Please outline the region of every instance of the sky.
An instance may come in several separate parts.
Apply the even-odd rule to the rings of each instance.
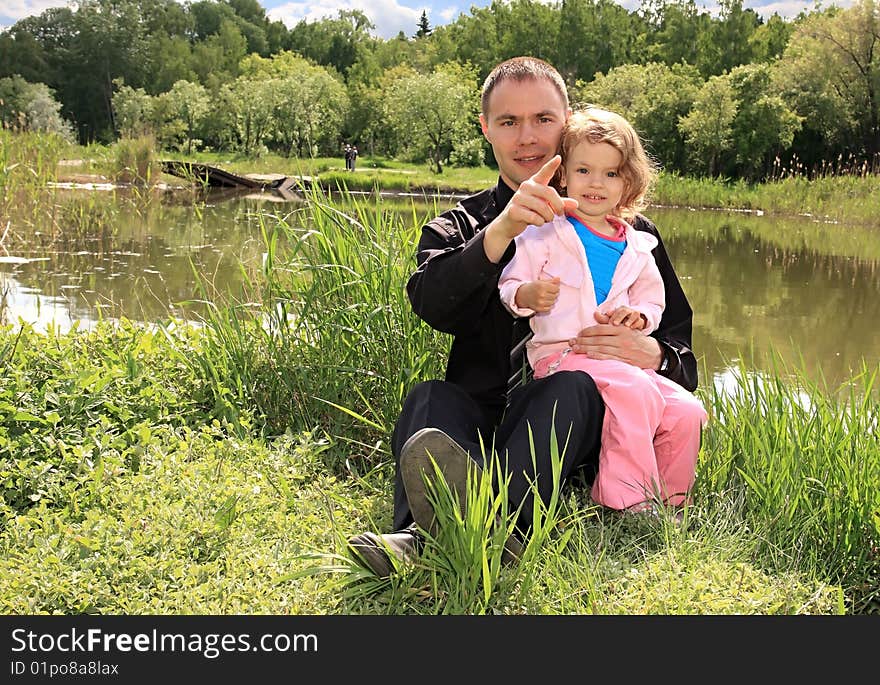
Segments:
[[[427,12],[431,27],[451,22],[461,13],[468,14],[471,6],[488,6],[492,0],[260,0],[272,20],[280,19],[290,28],[303,19],[309,21],[335,16],[340,9],[358,9],[364,12],[376,26],[374,33],[381,38],[391,38],[402,30],[407,35],[413,35],[417,29],[417,22],[423,10]],[[48,8],[69,5],[68,0],[0,0],[0,26],[7,27],[27,16],[39,14]],[[802,0],[744,0],[744,6],[755,9],[761,16],[768,17],[775,13],[791,19],[802,11],[814,7],[815,2]],[[824,0],[823,5],[835,4],[842,7],[851,6],[855,0]],[[634,9],[641,4],[639,0],[615,0],[628,9]],[[710,10],[718,7],[714,0],[697,0],[697,4]]]

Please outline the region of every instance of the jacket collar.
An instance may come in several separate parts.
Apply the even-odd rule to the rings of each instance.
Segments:
[[[609,215],[607,219],[624,233],[627,244],[627,248],[631,248],[638,252],[649,253],[657,246],[658,240],[648,232],[635,230],[631,225],[621,218]],[[580,251],[580,241],[566,217],[562,215],[555,215],[553,221],[557,235],[566,247],[577,255]]]

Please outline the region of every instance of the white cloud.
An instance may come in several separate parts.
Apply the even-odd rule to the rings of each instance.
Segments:
[[[68,0],[2,0],[0,3],[0,17],[11,19],[10,23],[14,23],[23,18],[34,15],[38,15],[47,9],[58,7],[63,7],[69,4]]]
[[[274,20],[281,19],[289,28],[301,20],[313,21],[326,17],[335,17],[340,9],[360,9],[376,26],[375,34],[384,38],[394,37],[401,29],[407,35],[414,35],[422,10],[426,8],[432,26],[451,22],[461,11],[456,5],[433,11],[426,5],[415,8],[405,6],[398,0],[295,0],[267,10],[267,15]],[[0,0],[0,22],[10,25],[28,16],[37,15],[50,8],[76,5],[72,0]],[[776,13],[785,18],[794,18],[802,11],[815,9],[812,0],[780,0],[776,1],[744,0],[744,6],[752,8],[765,19]],[[717,0],[697,0],[697,5],[717,16],[719,6]],[[823,0],[822,6],[851,7],[855,0]],[[641,6],[643,0],[615,0],[631,12]],[[470,3],[484,7],[490,4],[490,0],[480,0]],[[540,0],[552,4],[560,0]],[[260,0],[265,8],[268,0]]]
[[[401,5],[397,0],[308,0],[285,3],[266,12],[272,20],[281,20],[290,28],[301,20],[314,21],[327,17],[335,17],[339,10],[360,10],[376,25],[375,34],[383,38],[390,38],[402,31],[407,35],[414,34],[423,8],[415,9]]]
[[[793,19],[805,11],[812,11],[816,8],[816,4],[810,0],[784,0],[777,2],[767,2],[760,0],[744,0],[743,7],[752,9],[760,16],[766,20],[775,14],[787,19]],[[829,7],[833,5],[843,8],[851,7],[856,0],[825,0],[821,3],[821,7]],[[720,12],[720,6],[718,2],[697,2],[698,6],[708,11],[714,16],[718,16]],[[620,4],[627,5],[625,1]]]
[[[447,23],[452,21],[461,11],[457,6],[451,6],[443,9],[438,12],[438,16],[442,19],[442,23]],[[432,22],[433,25],[436,22]]]

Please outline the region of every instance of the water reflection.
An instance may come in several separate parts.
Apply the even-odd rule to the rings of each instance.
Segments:
[[[880,239],[875,229],[817,224],[807,219],[782,219],[732,213],[653,208],[649,213],[658,225],[694,310],[694,346],[709,377],[722,378],[731,364],[742,357],[749,368],[771,369],[770,348],[791,364],[802,365],[811,377],[837,384],[852,377],[864,363],[875,368],[880,362]],[[293,224],[304,221],[301,204],[270,204],[257,197],[212,194],[195,203],[191,196],[170,195],[161,201],[139,202],[114,194],[93,194],[86,200],[81,192],[62,213],[70,227],[88,223],[90,212],[109,225],[111,229],[72,231],[67,236],[41,231],[0,260],[0,305],[10,322],[20,318],[44,327],[52,321],[63,330],[79,319],[84,326],[98,319],[121,317],[152,321],[172,316],[193,316],[203,311],[203,294],[193,272],[202,273],[209,300],[221,292],[245,299],[245,282],[258,274],[265,250],[261,226],[270,229],[277,216]],[[409,197],[382,200],[381,216],[400,211],[417,221],[455,203],[453,198],[425,201]],[[104,200],[110,207],[95,206]]]
[[[742,359],[750,366],[771,369],[770,351],[774,349],[789,366],[802,366],[813,379],[824,377],[833,386],[860,372],[863,362],[875,368],[880,360],[880,260],[846,253],[864,246],[866,252],[876,253],[880,237],[868,229],[825,226],[826,237],[815,244],[792,247],[793,231],[802,238],[804,231],[795,221],[792,227],[771,218],[734,215],[710,216],[717,213],[659,210],[652,213],[664,234],[665,242],[694,309],[694,345],[709,370],[725,369],[732,361]],[[834,234],[844,234],[845,241],[834,243]],[[838,250],[836,255],[823,250]]]
[[[260,201],[240,197],[225,204],[212,195],[205,204],[164,200],[139,203],[117,198],[109,225],[113,228],[95,237],[90,230],[82,237],[38,233],[26,244],[16,249],[16,259],[0,264],[0,293],[6,291],[7,320],[22,319],[43,327],[51,321],[63,331],[78,319],[86,325],[102,318],[126,317],[150,322],[170,316],[186,316],[204,311],[202,286],[210,299],[215,293],[241,294],[244,277],[260,267],[264,246],[259,227]],[[194,273],[203,275],[199,285]]]

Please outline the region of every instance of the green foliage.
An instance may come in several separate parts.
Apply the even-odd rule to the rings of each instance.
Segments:
[[[691,0],[657,1],[631,11],[612,0],[573,0],[552,4],[535,0],[494,1],[487,7],[473,7],[448,24],[430,27],[424,14],[413,37],[375,38],[372,20],[361,10],[340,10],[336,17],[300,22],[289,32],[280,21],[271,22],[256,0],[200,1],[182,6],[172,0],[89,0],[69,9],[53,9],[18,22],[0,36],[0,78],[15,75],[53,90],[83,143],[144,134],[137,111],[124,113],[115,101],[120,84],[150,98],[166,94],[180,81],[204,86],[214,105],[201,121],[181,114],[176,106],[157,107],[150,125],[161,145],[190,147],[197,141],[209,149],[246,150],[251,156],[275,150],[304,156],[336,152],[343,141],[354,142],[362,152],[419,161],[430,158],[438,171],[456,147],[454,163],[475,163],[477,124],[472,120],[441,144],[434,140],[411,141],[393,121],[383,118],[383,106],[394,93],[389,84],[406,69],[429,77],[444,65],[456,64],[478,85],[496,63],[515,55],[535,55],[557,66],[578,100],[581,91],[623,110],[634,104],[627,82],[613,83],[622,95],[605,92],[601,79],[624,67],[636,90],[648,93],[631,113],[662,163],[668,170],[764,178],[777,154],[784,160],[796,159],[809,170],[828,165],[840,155],[876,167],[878,156],[876,65],[877,7],[875,0],[861,0],[845,10],[815,8],[790,21],[775,15],[762,20],[739,0],[724,0],[714,15]],[[772,66],[774,87],[737,93],[743,106],[732,134],[748,139],[736,150],[687,147],[676,122],[690,114],[690,102],[707,79],[759,64]],[[271,76],[278,80],[275,100],[250,78],[253,63],[286,59],[294,50],[315,72]],[[53,101],[41,96],[39,110],[54,121]],[[672,81],[656,65],[675,71],[689,83]],[[707,130],[698,120],[707,114],[696,113],[691,126]],[[613,40],[583,40],[584,36],[614,36]],[[807,124],[799,132],[793,112]],[[746,120],[760,124],[760,130],[749,128]],[[415,132],[420,120],[410,120]],[[701,160],[703,148],[711,159]]]
[[[154,99],[141,88],[136,89],[121,83],[117,82],[118,87],[112,98],[112,103],[116,125],[121,138],[135,138],[147,134],[153,129],[154,123],[153,115]]]
[[[445,162],[457,141],[474,137],[472,132],[477,116],[477,93],[474,71],[453,63],[439,67],[430,75],[411,73],[391,81],[387,89],[384,107],[385,117],[396,132],[402,147],[431,160],[437,173],[442,173]]]
[[[53,91],[42,83],[29,83],[17,75],[0,79],[0,127],[26,131],[54,133],[72,142],[73,138],[71,124],[60,117],[61,104],[55,100]]]
[[[582,486],[555,493],[549,509],[538,509],[524,557],[508,567],[499,560],[514,518],[503,488],[492,490],[490,470],[470,483],[465,516],[442,484],[432,492],[442,524],[419,561],[385,582],[371,577],[343,554],[343,538],[362,528],[387,529],[391,513],[392,471],[387,439],[403,397],[414,382],[439,375],[448,342],[412,316],[403,290],[422,216],[393,217],[377,200],[335,202],[316,192],[296,216],[261,215],[266,246],[264,269],[243,304],[217,302],[202,327],[103,325],[62,335],[3,327],[0,337],[0,606],[6,613],[759,613],[863,613],[877,611],[880,457],[874,437],[879,412],[875,370],[867,370],[839,393],[808,383],[790,368],[762,377],[739,374],[731,392],[703,391],[712,419],[705,432],[694,499],[680,526],[673,519],[624,516],[594,507]]]
[[[38,225],[50,217],[54,209],[51,204],[46,202],[45,189],[48,183],[55,180],[58,162],[71,146],[66,139],[56,134],[16,132],[0,127],[0,218],[0,248],[31,236],[23,228]]]
[[[727,77],[717,76],[710,78],[702,87],[695,97],[693,107],[688,114],[679,119],[679,128],[684,134],[689,154],[696,168],[707,172],[711,176],[715,176],[718,171],[720,158],[732,145],[732,126],[738,105],[735,92]]]
[[[314,22],[300,21],[290,32],[288,46],[304,56],[318,63],[332,67],[345,76],[363,54],[375,43],[369,33],[376,27],[361,10],[339,10],[336,18],[325,18]]]
[[[856,611],[877,603],[880,584],[880,564],[876,552],[880,543],[880,450],[876,438],[876,426],[880,412],[876,382],[879,369],[866,369],[838,392],[828,391],[780,363],[780,372],[768,378],[746,373],[742,365],[737,369],[734,392],[713,388],[711,396],[713,430],[708,431],[704,443],[705,457],[695,497],[712,506],[713,499],[738,498],[745,525],[758,533],[767,556],[783,553],[811,573],[818,573],[852,590]]]
[[[291,572],[305,567],[304,552],[331,548],[334,542],[326,523],[331,498],[338,516],[356,521],[370,513],[372,504],[361,489],[327,475],[320,464],[322,441],[310,434],[284,436],[272,442],[232,438],[218,421],[195,426],[151,425],[140,448],[138,469],[109,470],[87,487],[72,489],[63,507],[51,507],[41,501],[25,513],[5,518],[0,538],[0,611],[18,614],[318,614],[337,612],[340,598],[309,580],[296,583],[282,581]]]
[[[838,11],[834,8],[810,15],[795,30],[782,58],[774,65],[774,81],[781,95],[804,120],[804,128],[825,138],[824,159],[833,158],[839,152],[852,152],[861,158],[873,159],[880,151],[880,92],[877,85],[880,78],[880,56],[875,48],[880,36],[880,7],[872,0],[860,0],[851,7]],[[806,150],[799,152],[801,158],[812,162],[817,157]]]
[[[478,167],[482,165],[484,160],[486,141],[481,137],[475,137],[456,141],[450,154],[449,159],[450,165],[457,167]]]
[[[657,62],[645,65],[629,65],[615,68],[606,75],[599,74],[591,83],[578,83],[572,99],[576,102],[589,103],[610,109],[626,117],[641,135],[649,152],[665,169],[678,170],[684,168],[685,150],[683,136],[679,129],[679,120],[689,112],[699,88],[699,76],[693,68],[680,65],[669,67]]]
[[[404,256],[414,254],[417,228],[427,217],[390,209],[372,199],[353,202],[342,211],[316,190],[311,202],[291,217],[277,217],[262,213],[257,217],[267,245],[263,271],[257,279],[247,277],[242,303],[228,299],[209,308],[199,350],[169,342],[180,362],[206,381],[206,404],[212,415],[236,426],[246,405],[265,429],[273,433],[319,426],[331,434],[358,440],[357,455],[329,455],[337,464],[348,461],[347,468],[373,468],[380,454],[382,431],[393,422],[404,395],[418,378],[439,373],[446,341],[419,323],[412,313],[402,286],[412,266]],[[205,279],[200,299],[206,301],[218,297]],[[340,383],[342,378],[357,388],[355,395]],[[334,406],[344,406],[352,411],[341,411]]]
[[[212,105],[210,95],[202,85],[182,80],[175,82],[171,90],[158,97],[159,103],[167,105],[162,109],[170,115],[173,121],[181,123],[179,127],[183,134],[183,141],[175,141],[182,149],[185,144],[187,154],[192,153],[192,147],[204,119]]]
[[[127,326],[115,330],[105,325],[92,333],[44,338],[27,326],[15,335],[9,327],[2,331],[4,361],[0,371],[0,484],[5,512],[22,512],[37,503],[52,507],[63,507],[76,489],[93,487],[94,479],[111,479],[124,472],[137,471],[143,449],[156,425],[181,426],[196,418],[203,418],[197,399],[199,383],[161,349],[154,334]],[[154,371],[168,377],[158,384]]]

